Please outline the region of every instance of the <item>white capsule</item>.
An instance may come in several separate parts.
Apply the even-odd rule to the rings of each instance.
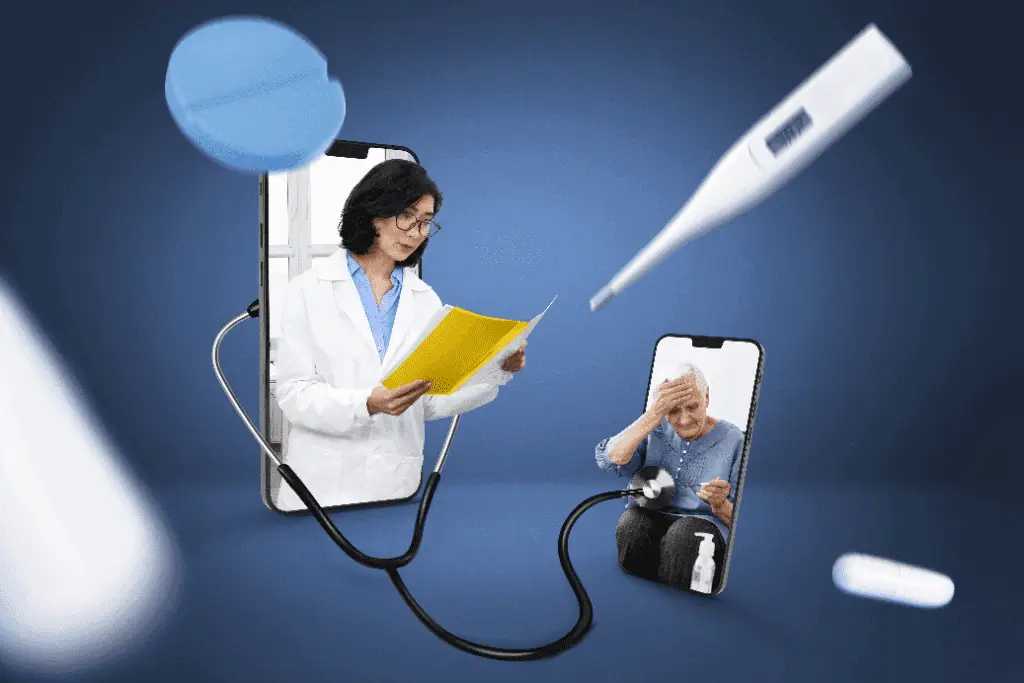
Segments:
[[[954,583],[949,577],[937,572],[874,556],[853,553],[841,555],[834,564],[832,573],[835,586],[848,594],[923,608],[938,608],[947,605],[954,596]]]
[[[139,485],[131,477],[57,357],[0,278],[0,659],[21,668],[67,671],[108,659],[148,630],[172,598],[178,583],[178,556],[166,525]]]

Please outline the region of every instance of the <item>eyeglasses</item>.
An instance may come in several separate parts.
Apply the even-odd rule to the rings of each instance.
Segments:
[[[409,232],[414,229],[421,234],[426,228],[427,232],[426,237],[431,237],[437,234],[441,230],[441,226],[433,220],[417,220],[416,216],[408,212],[404,212],[400,215],[395,217],[396,227],[403,232]]]

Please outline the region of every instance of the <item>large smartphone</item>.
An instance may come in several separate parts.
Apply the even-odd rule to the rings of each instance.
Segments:
[[[653,462],[667,446],[652,447],[651,440],[639,466],[656,465],[671,470],[676,486],[691,489],[681,494],[698,507],[692,516],[681,510],[668,511],[664,525],[666,532],[673,522],[686,517],[683,547],[675,558],[679,566],[676,587],[699,593],[716,595],[725,588],[735,538],[764,361],[764,350],[758,342],[748,339],[676,334],[667,334],[656,340],[643,412],[648,412],[657,399],[659,386],[684,374],[697,374],[706,389],[706,404],[694,406],[696,418],[678,413],[666,419],[667,429],[677,433],[657,436],[664,443],[675,443],[681,451],[669,464],[664,456]],[[727,512],[714,513],[698,503],[703,484],[716,479],[728,483]],[[702,414],[714,420],[712,430],[698,440],[686,441],[687,420],[700,418]],[[712,543],[703,543],[715,534]]]
[[[336,140],[323,155],[305,167],[288,172],[265,174],[259,180],[259,216],[260,388],[260,425],[263,436],[279,454],[286,448],[289,427],[275,399],[275,365],[279,324],[279,312],[288,282],[314,265],[318,260],[331,256],[340,246],[339,225],[343,207],[351,191],[373,166],[386,160],[397,158],[420,162],[410,148],[397,145]],[[261,450],[261,497],[266,506],[279,513],[305,512],[305,506],[292,507],[283,502],[280,495],[281,487],[286,487],[273,462]],[[320,500],[325,509],[353,507],[351,503],[343,505],[329,500]],[[404,502],[415,496],[415,491],[410,498],[366,502],[358,506]],[[422,276],[422,264],[417,266],[417,274]]]

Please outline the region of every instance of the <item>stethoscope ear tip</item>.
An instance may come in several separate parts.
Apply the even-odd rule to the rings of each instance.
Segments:
[[[247,308],[248,315],[252,318],[258,318],[260,310],[259,300],[257,299],[250,304]]]

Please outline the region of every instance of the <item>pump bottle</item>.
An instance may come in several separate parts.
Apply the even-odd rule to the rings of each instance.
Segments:
[[[715,549],[715,544],[711,533],[697,532],[696,536],[704,537],[699,546],[698,557],[693,567],[690,589],[697,592],[708,594],[712,593],[712,585],[715,572],[715,562],[713,558]]]

